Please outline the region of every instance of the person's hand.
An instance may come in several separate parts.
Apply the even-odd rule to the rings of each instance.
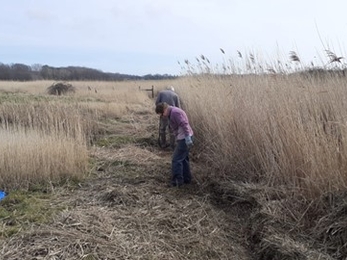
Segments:
[[[190,136],[186,136],[185,138],[185,142],[189,150],[193,145],[193,142],[191,137]]]

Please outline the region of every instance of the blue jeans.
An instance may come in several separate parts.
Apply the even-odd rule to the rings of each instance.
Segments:
[[[189,150],[186,144],[184,139],[182,140],[178,140],[172,157],[172,175],[171,184],[174,186],[180,186],[184,184],[188,184],[190,183],[192,178],[190,170],[189,155]]]

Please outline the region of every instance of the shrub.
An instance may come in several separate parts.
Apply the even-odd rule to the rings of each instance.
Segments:
[[[67,83],[58,82],[51,85],[47,90],[48,94],[53,95],[63,95],[69,93],[74,93],[75,91],[75,86],[74,88],[71,84]]]

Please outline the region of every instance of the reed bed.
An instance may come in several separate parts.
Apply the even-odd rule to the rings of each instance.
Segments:
[[[347,108],[346,97],[346,84],[343,78],[332,77],[324,80],[318,80],[314,78],[305,78],[299,75],[267,76],[256,75],[240,76],[220,76],[207,75],[193,77],[187,80],[185,88],[177,88],[195,130],[200,156],[204,157],[214,169],[218,169],[211,178],[242,178],[246,180],[261,180],[266,182],[271,186],[284,185],[309,197],[314,198],[324,193],[346,188],[346,154],[342,151],[346,150],[346,112]]]
[[[1,189],[8,191],[19,188],[28,189],[32,186],[53,183],[66,179],[82,178],[89,171],[88,150],[97,138],[105,133],[104,122],[121,118],[124,114],[128,114],[138,110],[147,105],[148,99],[147,93],[139,91],[137,86],[132,87],[112,84],[103,85],[99,82],[72,83],[77,91],[63,96],[56,96],[48,95],[46,89],[53,83],[48,81],[40,82],[1,82],[0,109],[0,128],[2,137],[0,158],[1,178]]]
[[[237,205],[238,198],[256,212],[246,217],[252,224],[250,237],[257,237],[258,241],[250,241],[260,253],[279,256],[308,255],[314,243],[325,255],[334,255],[331,251],[335,248],[341,255],[346,252],[345,236],[346,230],[341,214],[345,209],[344,199],[347,181],[346,125],[347,96],[345,78],[342,72],[320,73],[322,71],[285,74],[272,73],[232,74],[213,74],[205,58],[202,68],[206,73],[195,73],[169,82],[129,82],[100,84],[89,82],[73,83],[77,90],[74,94],[61,97],[47,97],[43,87],[35,93],[9,92],[4,90],[0,106],[1,125],[4,133],[13,135],[24,144],[17,149],[18,156],[28,160],[8,161],[13,165],[22,162],[37,167],[39,161],[47,161],[47,165],[55,165],[55,161],[41,155],[29,156],[35,152],[27,148],[28,139],[36,140],[38,135],[47,138],[46,149],[63,147],[60,152],[83,147],[86,151],[96,136],[106,133],[112,125],[112,133],[119,132],[134,136],[140,132],[156,129],[150,126],[155,120],[153,100],[148,92],[138,90],[140,85],[146,88],[155,85],[157,90],[172,84],[180,96],[195,133],[195,143],[192,153],[192,160],[202,168],[195,167],[201,189],[206,188],[228,207]],[[87,257],[84,248],[92,255],[100,258],[111,257],[110,253],[92,245],[101,244],[116,251],[119,257],[130,257],[131,249],[135,256],[147,254],[148,258],[162,257],[166,258],[185,257],[167,242],[173,240],[179,248],[183,245],[182,234],[186,229],[179,229],[176,238],[159,237],[170,232],[157,233],[170,215],[161,215],[153,209],[159,208],[178,216],[167,201],[151,205],[151,214],[146,215],[147,205],[139,199],[145,198],[146,203],[152,203],[151,194],[139,194],[159,186],[146,186],[150,174],[162,171],[160,157],[141,148],[122,145],[115,150],[95,149],[97,154],[107,157],[109,161],[100,167],[116,165],[111,174],[118,173],[120,165],[125,167],[129,157],[137,165],[134,176],[145,176],[146,180],[135,183],[144,186],[135,199],[135,189],[123,182],[95,197],[88,213],[80,213],[77,207],[70,217],[63,216],[64,221],[57,220],[53,234],[62,244],[57,248],[57,255],[69,257]],[[173,225],[189,219],[187,226],[201,218],[207,218],[209,226],[221,215],[208,208],[200,212],[202,201],[195,201],[189,205],[190,212],[181,211],[183,218]],[[51,153],[61,161],[70,159],[74,162],[68,170],[57,166],[60,173],[83,172],[86,166],[85,161],[73,156],[66,158]],[[207,253],[215,253],[214,248],[222,249],[209,241],[199,241],[203,236],[205,225],[185,240],[191,238],[203,247],[210,248]],[[39,247],[44,243],[40,239],[45,233],[35,229],[22,236]],[[211,232],[217,227],[213,225],[205,231],[215,240],[227,238],[226,228],[217,221],[218,236]],[[40,172],[30,173],[31,179],[50,179],[50,173],[59,175],[47,167]],[[15,241],[6,241],[4,255],[13,255],[18,246]],[[239,183],[252,188],[243,194],[229,192]],[[94,219],[94,233],[98,238],[90,236],[87,226]],[[111,214],[99,219],[94,218],[100,210]],[[255,62],[249,59],[252,71],[259,72]],[[130,233],[112,233],[114,226],[119,231],[130,229]],[[129,216],[129,223],[124,219],[117,223],[119,215]],[[211,257],[228,259],[229,252],[224,255],[212,255]],[[156,164],[159,169],[145,169],[150,164]],[[12,183],[15,188],[21,183],[18,177]],[[94,194],[102,190],[104,186],[95,187]],[[116,217],[108,207],[119,210]],[[63,226],[71,229],[66,234],[61,231]],[[116,244],[122,245],[121,249],[112,248]],[[185,204],[181,202],[174,205],[179,208]],[[72,243],[62,243],[68,237]],[[257,212],[255,208],[260,204],[262,208]],[[324,244],[329,244],[329,249],[324,249]],[[58,250],[63,247],[67,253]],[[67,148],[65,140],[71,144]],[[132,223],[136,223],[136,229],[132,227]],[[148,236],[144,236],[140,231],[144,231]],[[141,117],[143,121],[135,121]],[[29,94],[30,102],[26,99]],[[128,125],[121,124],[122,120]],[[84,240],[77,240],[83,236]]]
[[[230,75],[200,74],[185,78],[181,86],[176,88],[183,100],[184,107],[189,117],[195,133],[194,157],[206,163],[205,170],[210,172],[207,182],[216,183],[215,189],[220,200],[230,207],[238,197],[247,202],[254,210],[248,219],[250,226],[249,240],[256,255],[275,257],[279,259],[343,259],[347,251],[345,236],[347,231],[341,214],[345,209],[347,176],[346,172],[347,102],[346,82],[343,71],[319,71],[279,75]],[[234,192],[234,185],[255,185],[242,195]]]
[[[285,185],[310,197],[315,197],[325,192],[339,190],[346,187],[346,156],[343,152],[346,148],[346,101],[345,84],[342,77],[331,75],[323,78],[310,75],[297,74],[287,75],[225,75],[202,74],[191,77],[183,77],[173,81],[156,83],[156,91],[168,85],[174,85],[191,120],[196,134],[196,153],[207,160],[212,168],[217,169],[215,178],[242,178],[250,180],[261,180],[267,182],[270,186]],[[147,92],[139,91],[139,86],[144,86],[145,82],[129,82],[115,83],[85,82],[73,83],[77,90],[74,95],[61,98],[52,97],[48,98],[43,94],[45,87],[52,82],[37,82],[32,84],[38,96],[46,101],[28,102],[2,102],[0,109],[1,124],[4,128],[17,125],[18,128],[35,129],[48,133],[61,132],[82,142],[85,137],[89,138],[99,131],[96,121],[121,118],[125,114],[146,107],[146,111],[152,105]],[[21,83],[12,89],[22,89]],[[154,82],[146,82],[146,87],[151,86]]]
[[[0,134],[2,141],[0,144],[1,153],[0,154],[0,179],[1,187],[7,191],[11,191],[17,189],[28,189],[41,185],[45,186],[54,184],[63,180],[69,180],[82,179],[87,171],[88,159],[87,151],[84,143],[79,143],[74,138],[63,135],[54,135],[32,130],[19,129],[15,130],[1,129]]]

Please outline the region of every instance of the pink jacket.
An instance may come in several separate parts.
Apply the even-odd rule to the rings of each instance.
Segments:
[[[186,136],[193,136],[193,131],[189,123],[189,121],[185,111],[177,107],[169,106],[168,108],[169,110],[168,115],[170,123],[170,126],[176,138],[176,140],[180,140],[185,139]]]

